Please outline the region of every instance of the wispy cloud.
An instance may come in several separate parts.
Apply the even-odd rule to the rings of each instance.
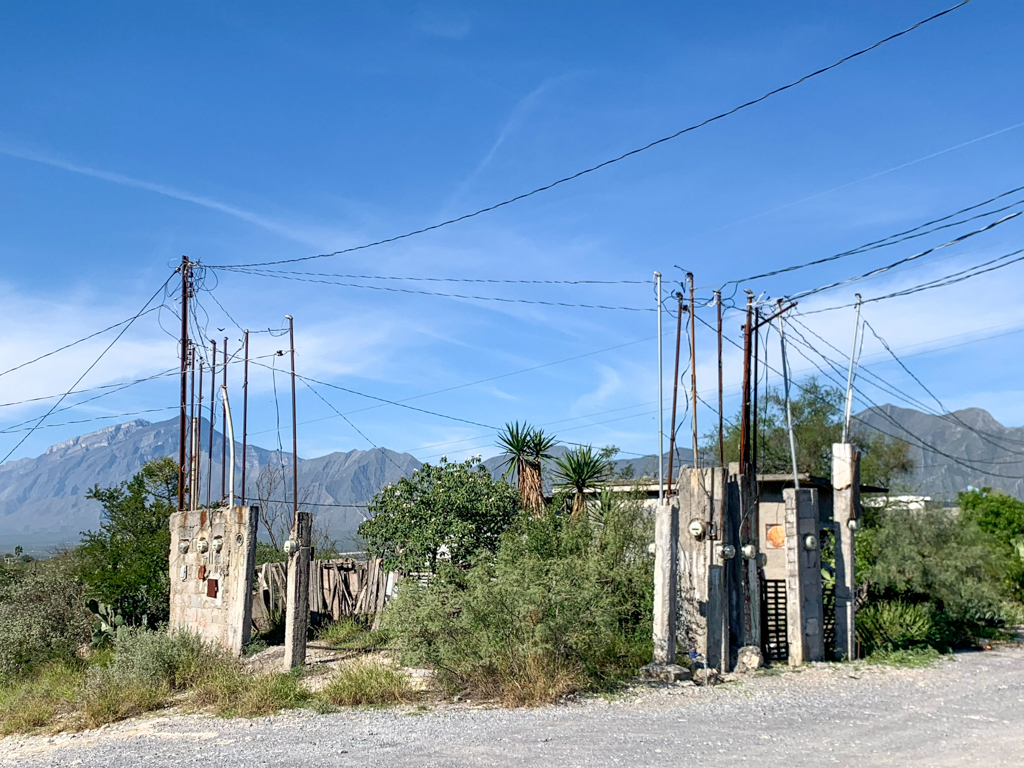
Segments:
[[[298,243],[312,246],[323,245],[322,240],[301,229],[290,226],[258,214],[221,201],[164,184],[136,178],[117,172],[104,170],[68,160],[36,150],[0,143],[0,154],[57,168],[65,171],[164,196],[210,209],[244,221]]]

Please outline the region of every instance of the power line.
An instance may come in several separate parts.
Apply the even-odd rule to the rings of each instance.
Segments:
[[[342,287],[458,299],[562,307],[641,312],[653,312],[657,309],[650,307],[632,307],[560,302],[539,300],[518,299],[437,292],[395,287],[361,284],[300,277],[292,274],[264,272],[266,271],[241,268],[224,268],[234,273]]]
[[[127,331],[138,318],[142,316],[150,304],[166,287],[174,273],[173,272],[147,301],[135,316],[130,318],[118,334],[78,378],[65,394],[60,397],[57,401],[36,423],[0,461],[0,465],[5,463],[10,457],[28,438],[54,411],[80,382],[85,378]]]
[[[259,269],[260,273],[276,275],[297,275],[317,277],[393,281],[439,282],[495,284],[550,285],[621,285],[625,284],[644,285],[649,285],[651,280],[540,280],[431,277],[368,275],[313,272],[301,272],[289,270],[277,270]],[[234,267],[219,267],[218,269],[234,270]]]
[[[48,424],[38,427],[34,429],[43,429],[88,423],[103,420],[116,419],[172,410],[176,410],[178,406],[169,406],[160,408],[148,409],[134,412],[106,415],[85,419],[69,421],[55,424]],[[25,431],[31,431],[35,428],[21,429],[12,427],[0,430],[0,434],[12,434]]]
[[[399,235],[329,253],[267,262],[244,264],[235,266],[250,267],[269,266],[306,261],[346,254],[402,240],[470,219],[515,203],[587,175],[668,142],[739,112],[799,85],[813,78],[826,73],[885,44],[903,36],[966,5],[971,0],[964,0],[955,5],[928,17],[867,47],[845,56],[832,64],[821,68],[779,87],[773,89],[758,97],[666,136],[530,191],[467,214]],[[214,265],[214,268],[228,266],[232,265]]]

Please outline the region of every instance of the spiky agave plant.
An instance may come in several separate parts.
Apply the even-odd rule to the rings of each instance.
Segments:
[[[517,421],[506,425],[498,434],[497,445],[508,455],[507,468],[502,477],[507,480],[514,471],[517,475],[517,485],[523,507],[539,516],[544,504],[542,477],[542,460],[552,458],[550,451],[557,441],[553,436],[546,435],[541,429],[535,428],[526,423],[521,424]]]
[[[603,453],[594,451],[591,446],[581,446],[568,451],[563,457],[556,459],[556,473],[560,481],[574,489],[572,517],[578,517],[586,508],[586,491],[597,483],[607,479],[611,474],[611,465]]]

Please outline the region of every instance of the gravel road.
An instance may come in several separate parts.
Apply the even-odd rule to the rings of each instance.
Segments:
[[[1024,647],[1011,647],[983,653],[964,653],[926,669],[893,669],[862,665],[813,665],[794,671],[756,676],[714,688],[661,684],[637,688],[616,700],[590,699],[559,706],[520,711],[452,705],[428,710],[351,711],[327,715],[300,712],[253,720],[227,720],[195,715],[149,717],[81,734],[0,739],[0,765],[106,768],[122,766],[231,768],[351,766],[472,766],[519,765],[568,767],[618,765],[735,767],[736,763],[796,767],[834,764],[853,766],[1024,766]]]

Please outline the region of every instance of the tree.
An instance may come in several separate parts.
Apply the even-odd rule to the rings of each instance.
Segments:
[[[168,558],[170,543],[169,517],[176,509],[178,466],[171,458],[161,458],[147,463],[131,480],[105,489],[95,486],[85,495],[103,505],[103,517],[99,531],[83,533],[83,541],[79,549],[80,575],[89,596],[110,605],[131,625],[156,624],[169,617],[169,589]]]
[[[546,435],[541,429],[532,427],[525,423],[521,425],[517,422],[505,424],[505,428],[498,433],[497,444],[508,456],[506,462],[508,467],[501,478],[508,479],[514,472],[517,476],[517,482],[522,507],[531,511],[536,516],[540,515],[544,506],[544,500],[542,476],[542,460],[552,458],[551,450],[557,441],[554,437]]]
[[[815,377],[808,377],[797,390],[799,394],[791,402],[798,471],[830,478],[832,445],[841,441],[844,395],[838,388],[821,385]],[[909,445],[904,441],[862,428],[853,432],[850,440],[862,451],[861,478],[863,483],[890,488],[911,472],[914,465],[909,456]],[[777,388],[771,388],[759,399],[757,422],[757,468],[759,472],[791,474],[792,468],[784,397]],[[727,424],[724,453],[726,462],[740,460],[740,418],[738,414],[734,421]],[[717,462],[718,448],[718,431],[706,435],[702,451],[707,462]]]
[[[992,538],[995,544],[1008,558],[1009,565],[1007,580],[1017,599],[1024,599],[1024,502],[1003,493],[993,491],[988,487],[959,493],[957,499],[963,524],[973,525]]]
[[[612,466],[605,451],[595,452],[590,445],[575,448],[569,451],[562,457],[556,459],[556,474],[559,480],[574,490],[571,516],[576,517],[586,508],[586,492],[596,484],[610,477],[612,473]]]
[[[446,557],[456,566],[465,567],[479,551],[496,551],[502,533],[510,526],[516,514],[518,495],[508,483],[494,480],[477,457],[461,463],[450,463],[443,459],[439,465],[424,464],[411,475],[380,491],[368,506],[373,518],[361,524],[358,530],[370,553],[382,556],[386,567],[404,572],[436,572],[440,560]]]

